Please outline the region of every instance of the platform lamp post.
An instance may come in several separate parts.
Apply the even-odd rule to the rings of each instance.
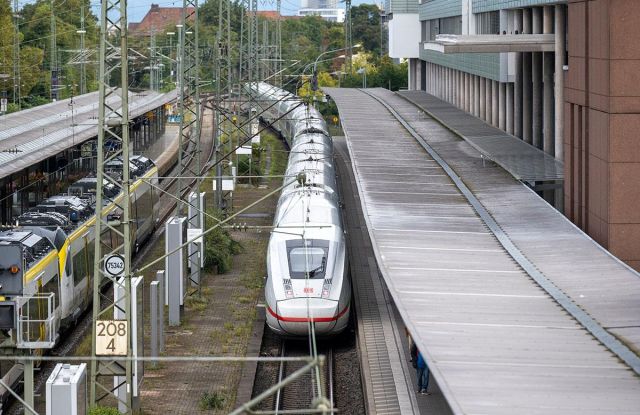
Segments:
[[[172,31],[168,32],[166,32],[166,35],[169,36],[169,51],[168,55],[170,59],[171,57],[171,53],[173,49],[173,37],[176,33]],[[174,69],[173,60],[170,64],[170,74],[171,78],[174,82],[175,84],[174,73],[175,75]]]
[[[366,88],[367,81],[366,80],[366,68],[362,67],[357,70],[358,75],[359,74],[362,74],[363,76],[363,88]]]

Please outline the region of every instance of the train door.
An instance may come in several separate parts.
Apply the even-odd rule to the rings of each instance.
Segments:
[[[66,258],[61,264],[61,271],[60,294],[59,298],[60,302],[59,307],[63,325],[66,324],[66,319],[73,311],[74,286],[73,281],[73,272],[72,243],[68,243],[65,250],[66,254]]]

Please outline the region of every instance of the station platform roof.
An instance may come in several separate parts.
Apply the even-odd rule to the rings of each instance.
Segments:
[[[436,36],[435,40],[423,43],[424,50],[431,50],[447,54],[454,53],[475,53],[508,52],[553,52],[555,47],[555,34],[516,34],[492,35],[488,34],[476,35],[464,35],[444,34]]]
[[[564,167],[562,162],[534,146],[516,137],[486,123],[482,120],[461,110],[453,105],[423,91],[400,91],[400,95],[407,99],[452,130],[471,145],[485,157],[498,164],[517,179],[532,183],[537,182],[562,180],[564,175]]]
[[[324,88],[338,105],[362,206],[377,263],[400,314],[423,354],[453,413],[479,413],[508,414],[519,413],[632,414],[640,407],[640,356],[640,275],[610,254],[514,177],[496,164],[483,165],[478,150],[401,96],[382,89],[365,90]]]
[[[24,169],[98,135],[98,92],[91,93],[13,113],[0,117],[0,178]],[[165,93],[149,91],[137,92],[129,92],[129,113],[131,120],[177,98],[177,90]],[[108,101],[117,108],[120,108],[120,96],[115,93]]]

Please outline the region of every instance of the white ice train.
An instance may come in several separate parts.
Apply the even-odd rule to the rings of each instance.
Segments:
[[[348,326],[350,312],[351,289],[348,273],[348,261],[336,183],[336,176],[333,160],[332,140],[322,116],[313,106],[308,106],[294,95],[265,83],[258,83],[248,88],[263,111],[262,115],[285,139],[291,150],[286,171],[287,179],[298,178],[283,189],[279,198],[267,254],[267,278],[265,290],[267,324],[274,332],[286,336],[307,336],[312,322],[317,335],[332,335],[340,333]]]

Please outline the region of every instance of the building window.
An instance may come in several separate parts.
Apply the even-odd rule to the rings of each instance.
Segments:
[[[440,34],[462,34],[462,21],[461,16],[454,16],[445,18],[423,21],[423,28],[422,37],[423,41],[431,41],[435,40],[436,36]],[[428,38],[426,37],[428,33]]]
[[[453,16],[455,17],[450,17],[439,19],[440,23],[440,34],[462,34],[462,21],[461,16]]]
[[[476,14],[476,34],[499,34],[500,28],[500,20],[499,11],[493,11],[489,12],[480,13]]]

